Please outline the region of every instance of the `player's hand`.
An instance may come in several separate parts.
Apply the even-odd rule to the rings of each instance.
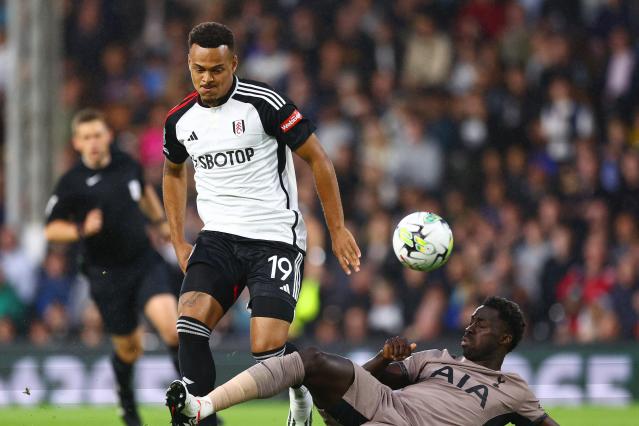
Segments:
[[[185,273],[189,258],[193,249],[192,245],[186,242],[180,242],[178,243],[174,243],[174,247],[178,261],[179,266],[183,273]]]
[[[158,224],[157,223],[156,229],[159,235],[162,242],[166,243],[170,241],[170,227],[167,221],[164,221]]]
[[[83,232],[85,236],[92,236],[100,232],[102,228],[103,224],[103,215],[101,210],[96,208],[89,211],[86,216],[83,225]]]
[[[355,272],[359,272],[361,252],[351,232],[347,228],[343,227],[331,233],[332,249],[341,266],[347,275],[351,275],[351,267]]]
[[[409,343],[407,339],[403,337],[396,336],[391,338],[387,339],[384,345],[382,352],[383,359],[389,361],[401,361],[409,357],[416,348],[416,343]]]

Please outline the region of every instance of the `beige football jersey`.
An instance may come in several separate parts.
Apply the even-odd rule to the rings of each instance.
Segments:
[[[516,374],[492,370],[474,363],[462,357],[457,358],[450,355],[447,350],[429,350],[415,353],[400,364],[404,366],[407,374],[413,384],[393,392],[392,396],[395,407],[400,407],[405,411],[404,415],[411,425],[503,425],[511,422],[517,425],[534,425],[539,423],[547,416],[538,400],[523,379]]]

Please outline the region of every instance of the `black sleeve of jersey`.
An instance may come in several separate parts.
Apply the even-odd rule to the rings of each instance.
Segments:
[[[137,160],[131,159],[133,166],[135,170],[135,175],[139,182],[141,186],[142,192],[144,193],[145,182],[144,171],[141,165]]]
[[[127,169],[131,169],[135,178],[137,179],[141,186],[142,190],[144,190],[145,183],[144,170],[141,164],[135,159],[128,154],[123,151],[119,149],[114,149],[112,153],[112,161],[124,164]]]
[[[316,129],[315,125],[299,111],[293,102],[285,96],[276,92],[270,87],[264,83],[246,80],[243,80],[238,86],[238,92],[241,96],[242,87],[242,83],[246,82],[252,85],[261,87],[267,92],[266,96],[262,95],[264,100],[255,102],[255,97],[249,100],[257,109],[264,128],[267,134],[274,136],[279,143],[285,144],[294,150],[301,146]]]
[[[177,140],[176,129],[176,123],[177,121],[175,115],[171,115],[166,119],[164,127],[164,134],[163,151],[166,158],[174,163],[182,163],[187,160],[188,154],[186,148]]]
[[[60,179],[47,203],[45,210],[46,219],[46,223],[49,223],[55,220],[79,221],[80,219],[77,215],[76,209],[77,203],[74,202],[75,196],[73,182],[68,175]]]
[[[277,111],[273,110],[275,116],[272,125],[273,136],[275,136],[278,142],[286,144],[292,151],[301,146],[316,129],[315,125],[298,110],[294,104],[287,99],[287,103]]]

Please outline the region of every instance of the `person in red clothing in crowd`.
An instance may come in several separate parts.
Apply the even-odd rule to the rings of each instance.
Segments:
[[[564,306],[567,322],[567,331],[570,337],[580,340],[590,340],[598,334],[594,327],[594,317],[600,317],[603,313],[600,304],[600,299],[611,291],[614,283],[614,270],[607,265],[607,237],[603,234],[599,233],[590,235],[586,240],[583,247],[583,264],[571,268],[563,278],[558,282],[556,290],[557,300]]]

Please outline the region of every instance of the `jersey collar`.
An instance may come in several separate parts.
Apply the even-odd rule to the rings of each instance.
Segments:
[[[221,99],[219,104],[215,107],[214,108],[220,107],[226,103],[234,93],[236,89],[237,85],[238,78],[234,74],[232,84],[229,90],[226,95],[222,98]],[[199,95],[197,97],[197,102],[201,107],[208,108],[212,108],[202,102]]]

